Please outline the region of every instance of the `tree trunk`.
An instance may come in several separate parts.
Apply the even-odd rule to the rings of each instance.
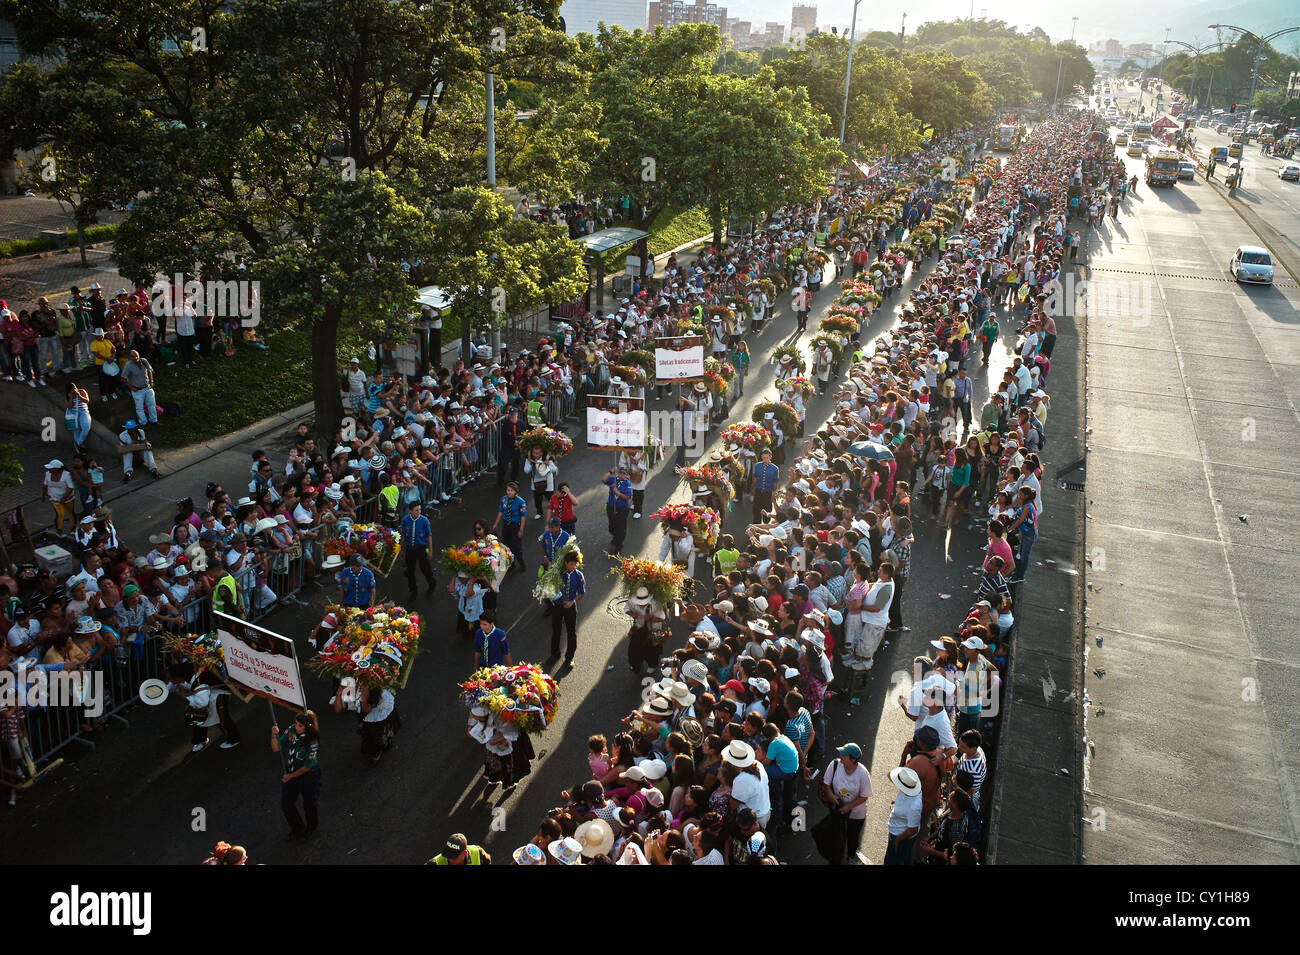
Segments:
[[[334,430],[341,423],[343,416],[343,405],[337,371],[337,335],[342,313],[342,306],[329,306],[314,325],[312,333],[312,385],[315,420],[315,430],[319,447],[328,451]]]
[[[79,226],[77,232],[79,252],[82,266],[87,268],[89,267],[87,258],[86,249],[85,232],[83,228]]]

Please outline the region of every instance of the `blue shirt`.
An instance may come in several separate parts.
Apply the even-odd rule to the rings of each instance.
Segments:
[[[576,569],[570,572],[561,572],[561,578],[562,586],[559,594],[552,601],[557,605],[570,601],[575,600],[577,596],[585,594],[585,578],[581,571]]]
[[[613,476],[608,476],[603,482],[609,489],[607,506],[620,510],[625,510],[629,507],[632,490],[631,480],[625,479],[620,480]],[[617,496],[616,491],[620,494],[628,495],[626,497]]]
[[[770,463],[765,464],[759,461],[754,470],[755,490],[760,491],[774,491],[781,472],[777,465]]]
[[[458,610],[464,619],[472,623],[477,622],[482,613],[485,594],[484,588],[480,585],[476,586],[472,580],[469,584],[462,586],[458,583],[456,589],[459,593]]]
[[[557,552],[573,537],[567,531],[561,530],[558,535],[553,534],[549,529],[539,537],[547,560],[554,561]]]
[[[525,514],[526,505],[521,497],[517,495],[512,499],[508,494],[502,496],[499,503],[499,510],[504,524],[520,524]]]
[[[372,571],[367,568],[363,568],[359,571],[351,568],[346,568],[339,573],[338,579],[343,591],[345,605],[357,607],[367,607],[371,598],[371,593],[375,587],[376,579]]]
[[[401,528],[403,542],[408,547],[427,548],[431,537],[431,526],[428,518],[423,515],[414,520],[409,513],[402,519]]]
[[[955,388],[954,396],[957,401],[962,403],[967,402],[971,399],[971,393],[972,383],[970,378],[963,379],[958,377],[953,380]]]
[[[475,647],[480,666],[491,666],[504,665],[510,652],[505,631],[499,627],[495,627],[490,631],[484,632],[480,626],[475,635]]]

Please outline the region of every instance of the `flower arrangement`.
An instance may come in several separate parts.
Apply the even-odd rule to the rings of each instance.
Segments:
[[[721,467],[728,477],[733,487],[741,487],[744,477],[744,466],[736,456],[729,451],[724,450],[712,453],[709,459],[712,465]],[[755,426],[746,424],[741,426],[748,428]],[[759,429],[763,434],[767,435],[766,431]],[[714,454],[718,455],[715,461]]]
[[[806,399],[816,394],[816,385],[806,377],[800,376],[794,376],[787,378],[778,378],[776,383],[778,390],[785,392],[787,388],[792,389],[795,394],[800,395]]]
[[[345,559],[354,554],[360,554],[377,574],[385,578],[391,571],[402,547],[400,538],[393,530],[378,524],[355,524],[341,529],[338,537],[325,543],[325,554],[337,554]]]
[[[751,289],[756,289],[766,296],[770,302],[775,296],[777,291],[773,281],[769,278],[760,278],[751,283]]]
[[[620,378],[628,384],[634,387],[642,387],[647,383],[648,377],[644,369],[636,365],[631,364],[627,365],[610,363],[609,368],[611,376]]]
[[[224,654],[219,640],[215,632],[201,635],[191,634],[174,635],[163,632],[160,636],[164,650],[168,653],[178,655],[194,665],[196,672],[211,670],[225,677]]]
[[[870,280],[862,276],[856,276],[845,280],[841,287],[840,301],[844,301],[849,297],[857,295],[874,295],[874,289]]]
[[[480,706],[487,707],[496,719],[512,725],[529,734],[539,733],[549,726],[558,711],[558,685],[552,677],[536,665],[525,663],[507,667],[501,665],[479,669],[472,674],[466,682],[460,684],[461,700],[468,709]]]
[[[421,630],[421,622],[418,614],[391,603],[365,609],[330,606],[325,609],[337,617],[339,625],[333,638],[309,664],[312,670],[322,677],[337,678],[352,677],[360,690],[376,688],[393,690],[404,686],[416,653]]]
[[[698,548],[710,550],[714,547],[720,534],[721,520],[717,512],[710,508],[689,504],[668,504],[651,515],[651,519],[668,525],[681,527],[690,532]]]
[[[803,374],[806,369],[806,361],[797,347],[786,344],[773,351],[772,363],[779,366],[790,364],[796,369],[799,374]],[[791,359],[788,363],[784,359]]]
[[[860,329],[858,321],[844,314],[832,314],[822,319],[819,328],[820,332],[831,335],[840,334],[850,337],[859,333]]]
[[[571,536],[557,552],[533,589],[532,596],[537,601],[550,601],[560,594],[562,589],[562,577],[565,556],[571,552],[576,552],[578,557],[578,568],[582,567],[584,560],[576,536]]]
[[[815,349],[820,345],[826,345],[830,350],[832,354],[832,362],[833,366],[838,367],[842,361],[844,354],[844,347],[839,337],[829,334],[820,333],[812,338],[810,344]]]
[[[466,574],[472,579],[485,579],[495,591],[514,560],[510,550],[494,536],[489,534],[480,539],[472,539],[459,547],[449,547],[444,550],[442,564],[444,570],[451,574]]]
[[[753,310],[753,306],[745,296],[734,294],[727,297],[727,302],[728,306],[746,317],[752,316]]]
[[[564,432],[545,426],[540,426],[524,432],[518,437],[518,445],[524,455],[530,454],[533,447],[541,447],[545,455],[555,458],[563,457],[573,451],[573,442]]]
[[[827,264],[829,258],[827,254],[819,249],[812,249],[804,252],[804,260],[811,265],[823,267]]]
[[[692,318],[680,318],[677,322],[675,335],[680,336],[696,336],[705,337],[706,334],[704,325],[696,321]]]
[[[864,288],[856,288],[849,292],[840,294],[835,306],[854,307],[859,314],[864,311],[869,312],[880,304],[880,296],[868,285]]]
[[[794,437],[798,432],[799,425],[797,412],[792,406],[782,401],[768,401],[758,402],[754,407],[751,417],[754,422],[760,424],[764,421],[766,414],[773,413],[785,437]]]
[[[728,505],[734,495],[734,487],[730,475],[726,469],[712,463],[707,463],[699,466],[676,468],[676,472],[690,485],[702,485],[718,495],[724,505]]]
[[[722,398],[726,393],[736,375],[736,368],[728,362],[708,357],[705,361],[705,370],[704,377],[715,398]]]
[[[758,453],[765,447],[771,447],[773,443],[773,436],[769,431],[757,424],[738,422],[725,427],[721,435],[723,443],[729,445],[735,444]]]
[[[706,320],[710,322],[715,318],[720,318],[725,324],[729,324],[731,319],[731,313],[729,308],[725,305],[714,304],[706,306],[704,310]]]
[[[652,353],[643,349],[628,349],[621,354],[622,362],[628,365],[633,365],[641,369],[648,377],[655,372],[655,359]]]
[[[623,599],[633,596],[639,587],[644,586],[648,589],[652,598],[662,608],[671,608],[675,600],[681,597],[686,578],[685,569],[666,562],[632,557],[623,557],[610,573],[620,579],[620,594]]]

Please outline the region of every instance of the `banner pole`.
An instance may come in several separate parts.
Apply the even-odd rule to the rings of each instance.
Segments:
[[[278,725],[275,712],[274,705],[268,697],[267,702],[272,721],[272,727]],[[282,769],[282,774],[287,772],[287,762],[283,750],[279,750],[279,755],[281,759]]]

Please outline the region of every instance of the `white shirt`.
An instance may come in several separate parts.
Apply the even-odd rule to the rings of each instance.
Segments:
[[[61,472],[60,479],[52,480],[52,472],[47,470],[44,477],[43,482],[51,502],[59,503],[72,499],[75,492],[75,486],[70,474],[65,470]]]
[[[888,822],[888,831],[891,836],[899,835],[909,829],[919,829],[921,819],[922,797],[921,793],[911,796],[899,792],[894,802]]]
[[[861,611],[863,622],[870,625],[879,626],[886,626],[889,621],[889,607],[892,602],[894,590],[894,585],[892,581],[878,581],[871,586],[864,601],[864,606],[879,606],[879,609],[873,612],[865,609]],[[884,594],[885,588],[888,588],[888,594]]]
[[[864,796],[869,797],[873,795],[869,772],[860,762],[853,773],[848,773],[837,758],[830,763],[821,779],[833,790],[840,806]],[[850,811],[849,818],[859,820],[866,819],[867,804],[863,803]]]
[[[725,859],[715,847],[706,855],[694,861],[692,865],[725,865]]]
[[[747,771],[740,771],[733,784],[731,795],[740,804],[753,810],[761,825],[765,824],[771,810],[767,775],[763,764],[757,763],[760,776],[756,777]]]

